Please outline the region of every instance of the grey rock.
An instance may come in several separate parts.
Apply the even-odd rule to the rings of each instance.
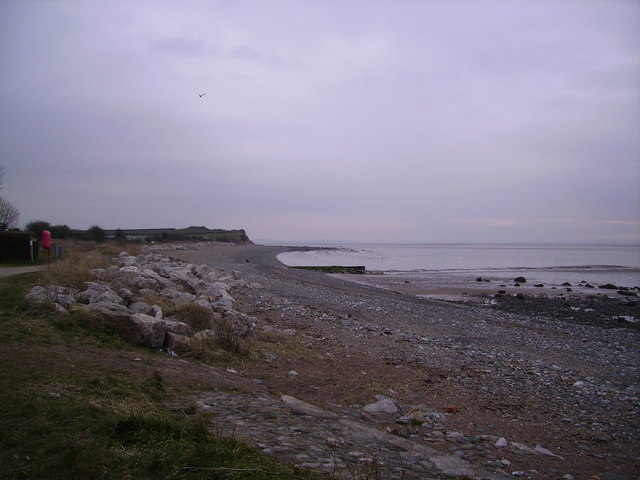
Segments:
[[[364,407],[364,411],[367,413],[385,413],[394,414],[398,412],[398,408],[394,401],[388,398],[385,398],[372,404],[369,404]]]
[[[162,321],[167,332],[188,336],[192,335],[192,329],[187,323],[166,319]]]
[[[432,463],[446,475],[451,476],[464,476],[473,477],[474,473],[469,462],[455,455],[445,455],[441,456],[437,456],[429,457],[429,461]]]
[[[127,288],[123,288],[118,289],[117,293],[125,302],[130,303],[133,299],[133,293]]]
[[[54,310],[59,313],[65,314],[69,314],[69,310],[68,310],[64,307],[58,303],[54,303],[53,306]]]
[[[77,303],[89,304],[101,302],[125,304],[125,301],[120,296],[107,285],[99,282],[87,282],[84,284],[88,287],[85,290],[80,292],[75,295],[75,299]]]
[[[164,342],[164,346],[175,352],[180,352],[188,350],[190,348],[192,341],[192,337],[171,332],[166,332]]]
[[[99,303],[97,302],[113,303],[125,305],[125,300],[120,297],[117,293],[112,290],[107,290],[96,297],[95,296],[95,301],[89,303]]]
[[[202,307],[212,312],[213,311],[211,302],[208,301],[208,300],[200,298],[193,301],[193,303]]]
[[[38,303],[45,303],[49,301],[47,291],[44,287],[40,286],[35,286],[27,293],[26,298],[31,301]]]
[[[163,319],[163,312],[161,307],[157,305],[150,305],[144,302],[135,302],[128,306],[128,310],[132,313],[142,313],[159,319]]]
[[[98,313],[99,314],[105,314],[118,313],[124,315],[128,315],[129,313],[128,309],[123,305],[118,303],[104,302],[95,302],[97,303],[85,304],[75,304],[72,308],[74,308],[85,311]]]
[[[123,267],[128,267],[137,266],[137,258],[134,256],[126,256],[120,258],[120,263],[121,263]]]
[[[196,298],[195,295],[190,294],[186,293],[182,293],[178,296],[172,297],[171,299],[174,306],[179,307],[179,306],[193,302]]]
[[[37,303],[54,303],[59,305],[66,310],[76,301],[70,289],[65,287],[50,285],[46,287],[38,286],[32,288],[26,296],[27,300]]]
[[[534,449],[535,452],[539,454],[555,457],[560,459],[564,459],[561,456],[554,453],[538,444]]]
[[[224,321],[228,322],[233,332],[240,337],[255,338],[255,334],[256,318],[236,311],[231,311],[222,316]]]
[[[186,293],[176,288],[168,287],[163,289],[158,293],[162,296],[171,299],[177,298],[182,296]]]
[[[134,302],[128,306],[129,311],[132,313],[143,313],[147,314],[150,310],[151,306],[148,304],[144,302]]]
[[[494,445],[499,448],[504,447],[505,447],[508,445],[508,441],[503,437],[502,437],[498,439]]]
[[[132,343],[152,348],[160,348],[163,346],[166,329],[166,323],[148,315],[142,314],[133,314],[129,316],[129,321],[125,328],[120,332],[126,340]]]

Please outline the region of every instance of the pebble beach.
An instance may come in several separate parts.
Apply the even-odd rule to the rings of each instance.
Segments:
[[[640,459],[637,452],[640,435],[640,364],[638,324],[624,319],[640,317],[636,295],[577,294],[560,298],[528,293],[498,295],[490,289],[474,292],[452,292],[451,298],[414,294],[409,283],[383,288],[367,279],[285,268],[275,257],[288,248],[253,245],[214,245],[164,252],[177,260],[238,272],[241,278],[260,287],[233,292],[238,309],[257,318],[257,335],[287,335],[299,341],[300,353],[229,366],[235,375],[268,392],[253,401],[205,397],[198,399],[202,408],[211,410],[268,454],[276,454],[302,465],[357,479],[367,461],[386,451],[385,478],[437,478],[454,475],[481,478],[542,478],[630,480],[638,478]],[[374,445],[381,449],[375,456]]]

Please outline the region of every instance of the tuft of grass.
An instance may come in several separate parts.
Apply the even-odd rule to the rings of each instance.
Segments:
[[[246,356],[248,352],[241,339],[234,331],[230,322],[225,317],[214,319],[215,343],[225,351],[240,356]]]
[[[194,303],[185,303],[173,309],[172,315],[181,321],[187,324],[192,328],[194,332],[211,329],[214,325],[211,310],[201,305]]]
[[[239,337],[233,330],[228,320],[222,318],[213,321],[213,335],[195,335],[192,340],[189,353],[187,355],[206,362],[214,363],[225,360],[237,359],[239,357],[243,357],[247,358],[251,356],[251,350],[249,346],[250,341]]]

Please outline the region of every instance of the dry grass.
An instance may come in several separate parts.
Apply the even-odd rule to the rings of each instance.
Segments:
[[[194,357],[206,362],[210,362],[214,363],[220,361],[240,357],[248,358],[251,354],[251,350],[249,347],[250,340],[240,338],[233,330],[229,322],[225,319],[215,319],[213,322],[214,335],[195,335],[192,340],[188,356]]]
[[[215,343],[225,351],[240,356],[246,356],[248,352],[241,339],[234,331],[229,321],[224,318],[214,319]]]
[[[72,240],[56,242],[63,247],[63,257],[61,261],[51,263],[43,277],[44,284],[64,286],[83,290],[85,282],[96,281],[95,277],[90,271],[96,269],[105,269],[114,264],[114,259],[121,252],[125,250],[132,254],[139,250],[138,246],[132,244],[110,243],[100,243]]]
[[[153,293],[143,293],[139,298],[139,300],[150,305],[155,305],[159,306],[167,317],[173,315],[176,309],[173,303],[169,298]]]
[[[45,284],[63,286],[78,289],[84,288],[84,282],[95,281],[95,276],[89,272],[93,269],[105,269],[113,263],[109,258],[96,253],[87,253],[73,252],[66,258],[59,262],[51,264],[43,276],[43,280]]]
[[[172,311],[172,315],[182,322],[188,324],[194,332],[198,332],[204,330],[212,329],[214,326],[211,310],[201,305],[194,303],[187,303],[174,308]]]

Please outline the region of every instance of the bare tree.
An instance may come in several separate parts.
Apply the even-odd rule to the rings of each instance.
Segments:
[[[11,202],[7,200],[3,197],[0,197],[0,231],[5,231],[11,228],[16,228],[19,217],[19,213],[17,209]]]
[[[3,182],[5,171],[5,167],[4,165],[0,165],[0,189],[4,188],[3,187]]]

